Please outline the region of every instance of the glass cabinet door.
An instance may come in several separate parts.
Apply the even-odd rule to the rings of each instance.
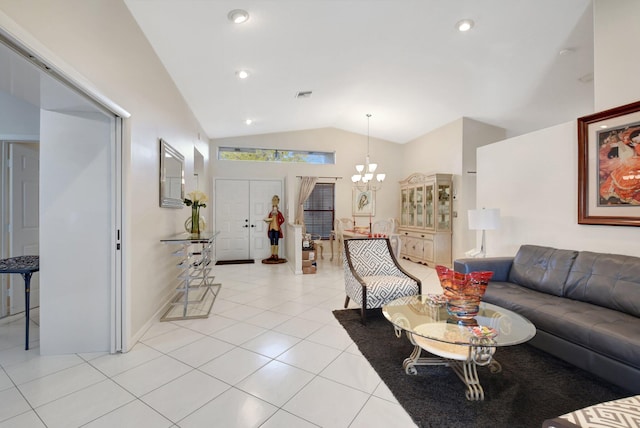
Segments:
[[[408,189],[409,203],[409,209],[408,214],[409,216],[407,224],[409,226],[415,226],[415,188],[410,188]]]
[[[423,198],[424,191],[424,187],[421,186],[416,188],[416,227],[420,227],[420,228],[424,227],[424,196]]]
[[[425,228],[434,228],[434,188],[433,184],[427,184],[425,187]]]
[[[410,207],[409,208],[408,193],[408,189],[402,189],[401,192],[401,215],[400,222],[402,226],[407,226],[408,224],[408,218],[409,218],[408,214]]]
[[[448,184],[438,184],[438,210],[437,229],[440,231],[447,231],[451,229],[451,185],[447,183]]]

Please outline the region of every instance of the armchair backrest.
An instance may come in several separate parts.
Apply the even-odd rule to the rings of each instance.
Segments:
[[[344,241],[344,250],[343,261],[345,266],[345,270],[352,270],[360,276],[396,275],[400,271],[400,267],[395,257],[392,252],[389,240],[385,238],[375,238],[371,239],[348,239]]]

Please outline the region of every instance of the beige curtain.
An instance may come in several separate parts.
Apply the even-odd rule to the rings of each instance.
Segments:
[[[301,178],[301,183],[298,198],[298,203],[296,215],[295,224],[299,224],[303,225],[303,233],[307,233],[304,227],[304,204],[312,192],[314,188],[318,178],[316,177],[305,176]]]

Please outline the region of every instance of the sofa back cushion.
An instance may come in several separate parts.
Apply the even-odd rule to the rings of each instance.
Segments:
[[[570,271],[572,265],[578,254],[578,251],[557,249],[546,247],[531,245],[522,245],[514,259],[509,276],[509,281],[525,287],[558,296],[563,296],[564,292],[564,285]]]
[[[640,258],[636,257],[583,251],[578,255],[567,280],[565,291],[565,296],[574,300],[579,300],[623,312],[640,318]]]

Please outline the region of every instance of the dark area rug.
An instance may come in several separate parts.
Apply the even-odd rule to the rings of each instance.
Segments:
[[[216,265],[224,265],[243,264],[251,264],[255,263],[254,259],[239,259],[237,260],[220,260],[216,262]]]
[[[633,395],[628,392],[527,344],[499,348],[494,357],[502,366],[502,372],[492,374],[487,367],[478,367],[479,378],[485,393],[485,401],[472,402],[465,399],[465,387],[451,368],[442,366],[419,366],[417,375],[406,375],[402,367],[403,360],[409,356],[413,348],[406,337],[397,338],[390,322],[386,320],[379,309],[367,311],[367,325],[361,325],[359,309],[333,310],[335,316],[382,379],[419,427],[493,427],[540,428],[543,421],[594,404]]]

